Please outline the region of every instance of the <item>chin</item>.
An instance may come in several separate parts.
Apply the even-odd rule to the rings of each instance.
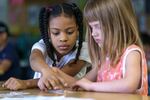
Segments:
[[[65,55],[68,53],[61,52],[60,54],[64,56]]]
[[[57,52],[62,55],[65,55],[67,54],[72,50],[68,49],[64,50],[58,49],[57,48]]]
[[[62,55],[64,55],[68,54],[68,51],[60,51],[58,52]]]

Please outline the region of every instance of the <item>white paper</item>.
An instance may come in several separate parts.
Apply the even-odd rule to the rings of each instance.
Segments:
[[[32,97],[18,98],[3,98],[0,100],[21,100],[19,99],[24,100],[94,100],[96,99],[86,98],[77,98],[71,97],[57,96],[32,96]]]

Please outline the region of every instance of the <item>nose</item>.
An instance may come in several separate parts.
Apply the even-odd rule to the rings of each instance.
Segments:
[[[92,36],[97,37],[99,35],[98,32],[94,31],[92,32]]]
[[[60,36],[60,41],[62,42],[66,42],[68,39],[68,37],[66,33],[64,32],[62,32]]]

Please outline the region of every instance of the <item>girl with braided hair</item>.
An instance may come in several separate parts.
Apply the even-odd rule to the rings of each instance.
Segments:
[[[39,25],[42,38],[41,40],[33,45],[32,50],[30,57],[30,62],[31,66],[35,72],[34,79],[26,80],[20,80],[13,78],[11,78],[3,84],[3,86],[12,90],[24,89],[33,87],[38,86],[40,89],[45,91],[49,89],[61,89],[67,86],[69,86],[76,81],[76,79],[83,77],[86,73],[87,66],[89,66],[90,60],[88,53],[87,46],[86,42],[83,42],[83,20],[82,13],[78,7],[74,4],[63,3],[61,4],[55,5],[41,8],[39,16]]]

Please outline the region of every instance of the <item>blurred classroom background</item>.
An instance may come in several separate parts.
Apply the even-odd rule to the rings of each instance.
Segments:
[[[16,45],[19,55],[20,59],[20,63],[22,70],[22,79],[25,79],[32,78],[33,74],[33,72],[30,67],[29,62],[29,57],[32,45],[36,42],[41,38],[40,35],[38,25],[38,21],[39,9],[43,6],[57,3],[62,2],[72,2],[76,3],[83,11],[84,4],[86,3],[86,0],[0,0],[0,21],[2,21],[6,23],[9,27],[10,28],[11,36],[10,38],[12,42]],[[150,0],[132,0],[133,5],[135,10],[138,22],[140,33],[150,35]]]

